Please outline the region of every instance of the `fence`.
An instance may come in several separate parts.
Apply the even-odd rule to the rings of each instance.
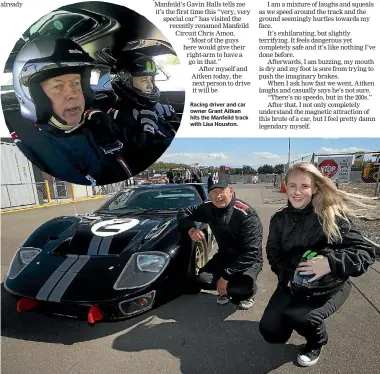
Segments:
[[[1,185],[1,209],[10,210],[17,208],[22,208],[61,203],[71,201],[76,201],[102,195],[110,195],[119,191],[122,189],[135,184],[134,179],[113,184],[93,187],[92,186],[76,185],[53,178],[54,180],[34,183],[5,184]]]
[[[254,177],[257,176],[258,178],[258,182],[261,183],[266,183],[270,184],[275,185],[279,177],[280,179],[280,175],[276,174],[229,174],[228,177],[228,181],[232,184],[253,184],[254,182]],[[208,177],[209,176],[204,176],[200,179],[203,183],[207,183]]]
[[[323,174],[334,180],[338,183],[339,188],[348,192],[366,195],[372,197],[380,197],[380,175],[379,171],[380,165],[380,151],[374,151],[370,152],[342,153],[315,153],[290,162],[290,166],[300,162],[309,162],[314,163]]]
[[[294,160],[290,162],[290,166],[302,162],[308,162],[312,163],[320,169],[324,174],[332,179],[337,181],[339,188],[348,192],[365,195],[371,197],[376,197],[380,198],[380,151],[374,151],[370,152],[342,153],[326,154],[328,153],[313,153]],[[280,189],[284,181],[284,174],[279,175],[275,175],[274,186]],[[288,165],[285,165],[285,170],[288,170]]]
[[[121,189],[136,185],[137,183],[137,179],[133,178],[128,179],[128,180],[112,184],[100,186],[97,186],[93,187],[93,191],[94,195],[111,195],[120,191]]]
[[[314,163],[324,174],[337,181],[341,189],[349,192],[361,194],[372,197],[380,197],[380,182],[379,184],[380,175],[379,171],[380,165],[380,151],[375,151],[371,152],[323,154],[314,154]]]
[[[314,153],[312,154],[306,155],[302,157],[297,159],[290,162],[290,166],[294,165],[294,164],[302,162],[306,162],[313,163],[315,158],[315,154]],[[286,164],[285,169],[286,171],[287,166]]]
[[[11,209],[57,203],[70,200],[74,200],[79,197],[75,195],[75,186],[65,182],[56,180],[50,181],[43,181],[45,182],[10,184],[5,184],[1,185],[1,209]]]

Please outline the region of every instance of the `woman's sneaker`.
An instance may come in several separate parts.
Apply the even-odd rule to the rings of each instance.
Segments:
[[[226,304],[230,301],[230,297],[226,296],[219,295],[217,299],[217,303],[221,305],[225,305]]]
[[[252,308],[254,304],[254,298],[252,297],[246,300],[240,301],[239,305],[240,307],[241,308],[246,310]]]
[[[298,364],[304,367],[308,367],[313,365],[317,363],[319,359],[321,353],[322,347],[313,349],[305,345],[305,346],[298,355],[297,360]]]

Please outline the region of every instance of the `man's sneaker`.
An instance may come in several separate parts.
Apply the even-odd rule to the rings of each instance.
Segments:
[[[304,367],[308,367],[313,365],[317,363],[319,359],[321,353],[322,347],[313,349],[305,345],[305,346],[298,355],[297,360],[298,364]]]
[[[221,305],[223,305],[227,304],[230,300],[231,299],[227,296],[223,296],[219,295],[217,299],[217,303]]]
[[[254,298],[252,297],[246,300],[240,301],[239,306],[240,308],[245,309],[249,309],[253,307],[254,303]]]

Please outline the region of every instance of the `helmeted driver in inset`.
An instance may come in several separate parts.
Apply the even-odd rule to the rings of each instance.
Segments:
[[[101,183],[111,183],[128,178],[127,168],[122,167],[115,157],[116,152],[120,151],[123,145],[116,137],[111,118],[105,113],[98,111],[85,111],[93,105],[94,97],[90,85],[91,70],[95,64],[93,59],[76,43],[69,39],[45,37],[28,42],[17,55],[13,68],[14,90],[20,105],[21,115],[35,124],[26,129],[25,125],[14,130],[13,137],[22,152],[42,170],[60,179],[75,183],[95,185],[99,178]],[[10,125],[17,127],[16,123]]]
[[[155,61],[150,57],[134,51],[121,52],[116,56],[117,60],[112,69],[112,86],[117,99],[108,112],[112,114],[119,130],[121,139],[137,152],[146,149],[142,152],[144,156],[131,162],[132,169],[146,168],[156,161],[167,148],[175,136],[180,124],[179,119],[171,105],[159,103],[161,93],[155,82],[155,77],[158,73]]]

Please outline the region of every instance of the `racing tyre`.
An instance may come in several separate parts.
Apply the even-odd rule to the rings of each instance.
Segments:
[[[191,256],[189,263],[187,274],[185,285],[185,293],[194,294],[199,293],[201,289],[199,285],[196,282],[196,277],[200,269],[205,265],[206,261],[206,241],[201,241],[194,244],[192,251]]]

